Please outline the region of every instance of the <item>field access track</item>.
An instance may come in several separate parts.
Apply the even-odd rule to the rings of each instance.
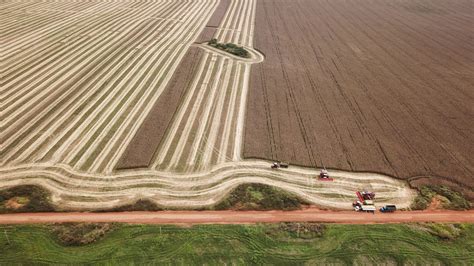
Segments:
[[[310,208],[310,209],[291,211],[176,211],[104,213],[36,213],[8,214],[0,215],[0,224],[22,224],[88,222],[88,223],[107,222],[133,223],[144,224],[238,224],[261,223],[294,222],[318,222],[331,223],[354,224],[395,223],[429,222],[462,223],[474,223],[474,211],[399,211],[395,213],[383,214],[358,213],[351,211],[324,211]]]

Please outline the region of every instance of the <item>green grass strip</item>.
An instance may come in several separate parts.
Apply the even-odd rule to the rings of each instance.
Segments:
[[[329,263],[374,265],[382,263],[428,265],[440,264],[453,265],[474,265],[474,225],[470,224],[456,225],[463,230],[459,237],[453,240],[445,240],[425,230],[426,225],[333,225],[317,226],[322,232],[306,233],[299,229],[314,228],[314,225],[302,224],[271,224],[267,225],[203,225],[186,228],[171,226],[129,225],[117,225],[94,243],[80,246],[68,246],[61,243],[51,226],[0,226],[0,265],[19,264],[46,264],[50,263],[69,264],[80,264],[89,263],[114,265],[121,264],[157,264],[161,263],[186,265],[221,264],[257,264],[278,265],[325,264]]]

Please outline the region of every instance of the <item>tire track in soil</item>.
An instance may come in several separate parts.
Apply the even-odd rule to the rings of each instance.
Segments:
[[[396,125],[381,105],[377,105],[377,109],[383,116],[385,120],[391,127],[393,131],[398,137],[409,151],[411,155],[416,155],[418,161],[423,163],[423,166],[427,172],[431,173],[431,170],[427,168],[428,163],[423,157],[409,142],[402,133],[400,133]],[[333,73],[331,71],[331,76],[336,83],[336,86],[342,94],[343,91],[340,87]],[[332,23],[327,24],[329,25],[341,25],[338,21],[334,19]],[[337,30],[334,30],[335,37],[342,41],[342,39],[339,35]],[[340,31],[346,31],[350,36],[351,33],[341,26],[340,29],[343,29]],[[373,104],[376,104],[373,99]],[[372,100],[373,98],[370,97],[370,93],[369,96]],[[327,11],[330,12],[330,10]]]
[[[399,103],[409,110],[411,114],[417,121],[422,127],[428,128],[426,124],[417,116],[417,112],[414,111],[409,105],[402,102]],[[457,162],[457,164],[464,168],[465,171],[466,169],[466,173],[470,172],[470,170],[466,167],[465,167],[464,163],[460,162],[453,154],[453,153],[448,150],[443,146],[445,145],[440,145],[444,152],[450,156],[451,156],[451,158]],[[440,140],[435,137],[432,132],[428,130],[429,131],[426,131],[431,138],[437,143],[441,143]],[[422,159],[423,157],[418,152],[419,159],[423,160],[425,165],[428,165],[428,162],[426,160]],[[394,90],[393,93],[395,93],[400,98],[402,98],[400,94],[399,94],[397,90]],[[432,171],[428,169],[424,169],[431,173]],[[418,151],[412,150],[412,152],[416,152]],[[403,140],[407,143],[408,143],[407,140]],[[406,84],[405,85],[409,86],[410,85]],[[400,80],[404,83],[403,80]],[[388,51],[387,54],[389,54]]]

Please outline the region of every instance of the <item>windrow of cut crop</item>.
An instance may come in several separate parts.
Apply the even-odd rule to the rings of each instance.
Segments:
[[[180,174],[176,173],[136,169],[132,171],[124,171],[104,177],[99,175],[80,172],[63,165],[50,166],[46,164],[39,164],[6,168],[1,168],[2,181],[0,188],[7,188],[19,184],[41,186],[51,192],[54,205],[62,209],[91,210],[109,208],[131,203],[147,194],[146,198],[162,206],[195,208],[209,206],[220,200],[234,188],[241,184],[250,183],[258,183],[273,186],[294,194],[312,203],[325,207],[347,209],[351,207],[346,200],[354,196],[353,191],[362,189],[362,187],[373,187],[377,189],[378,204],[394,203],[401,208],[406,208],[411,204],[414,194],[404,182],[382,175],[363,173],[358,174],[335,171],[331,174],[337,179],[333,182],[319,182],[313,178],[318,173],[317,169],[294,167],[285,171],[275,171],[269,168],[267,161],[243,161],[236,163],[222,164],[211,169],[211,171]]]
[[[129,144],[116,166],[117,169],[142,168],[147,168],[150,164],[161,140],[171,120],[183,98],[184,89],[188,87],[191,82],[191,74],[196,71],[197,65],[200,61],[202,54],[200,49],[191,47],[184,58],[181,62],[164,92],[158,99],[135,135]]]
[[[168,73],[176,68],[178,59],[182,57],[186,49],[202,27],[206,12],[210,12],[215,4],[213,1],[202,3],[196,1],[183,3],[177,2],[168,2],[153,6],[156,9],[137,9],[133,11],[145,18],[138,21],[131,16],[120,16],[112,17],[101,25],[104,31],[121,21],[126,31],[105,35],[101,38],[84,38],[86,46],[81,47],[83,54],[76,54],[75,48],[68,52],[77,57],[78,65],[68,60],[56,65],[56,69],[46,69],[51,74],[42,79],[45,83],[37,83],[37,91],[43,85],[52,89],[42,91],[35,95],[33,91],[26,91],[30,98],[21,97],[30,102],[36,102],[35,108],[26,110],[27,102],[21,102],[23,108],[32,118],[30,124],[15,120],[21,129],[15,131],[15,138],[6,139],[6,146],[10,145],[5,161],[25,162],[41,160],[50,161],[65,161],[85,170],[101,171],[114,168],[113,164],[104,165],[104,161],[116,158],[115,151],[107,148],[126,145],[127,141],[144,118],[152,103],[161,93],[162,89],[170,77]],[[50,77],[55,76],[58,82],[62,79],[67,83],[54,83]],[[64,80],[64,73],[68,73],[76,78]],[[131,72],[134,76],[124,76],[117,73],[127,73],[123,71]],[[24,120],[29,117],[17,109],[17,114],[21,114]],[[173,17],[178,19],[164,19],[154,16]],[[117,72],[111,77],[111,65]],[[60,72],[56,73],[61,66],[69,66]],[[96,32],[102,28],[98,27],[89,30]],[[14,102],[7,106],[13,110]],[[56,84],[58,89],[53,89],[52,84]],[[117,57],[127,61],[116,61]],[[126,128],[133,132],[124,132]],[[12,118],[11,114],[5,118]]]
[[[246,106],[239,105],[243,97],[245,86],[244,82],[237,82],[236,76],[243,77],[248,66],[242,67],[241,63],[225,59],[217,55],[209,55],[205,60],[210,60],[208,64],[208,70],[204,72],[198,72],[194,78],[194,81],[177,113],[157,154],[153,168],[175,169],[188,171],[203,170],[213,164],[227,160],[235,160],[236,151],[231,151],[230,156],[226,153],[230,142],[234,143],[236,138],[230,139],[231,133],[238,131],[237,122],[244,112],[238,112]],[[215,38],[221,41],[231,41],[239,45],[249,39],[252,22],[252,9],[255,5],[253,1],[232,1],[227,12],[217,31]],[[226,143],[217,140],[221,135],[225,136]],[[223,115],[223,110],[231,110],[232,114]],[[237,149],[236,145],[231,145],[233,149]],[[239,136],[235,132],[232,136]]]

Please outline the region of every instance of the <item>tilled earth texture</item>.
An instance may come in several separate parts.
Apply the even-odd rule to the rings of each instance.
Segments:
[[[400,1],[374,0],[356,1],[336,0],[332,1],[310,0],[283,1],[259,0],[257,6],[254,47],[265,54],[265,62],[252,67],[245,130],[244,157],[280,160],[307,166],[322,166],[353,171],[379,172],[410,180],[414,186],[430,183],[454,186],[472,200],[474,183],[474,133],[474,80],[473,69],[474,49],[472,25],[474,17],[474,6],[471,1],[458,0],[452,1],[428,0]]]

